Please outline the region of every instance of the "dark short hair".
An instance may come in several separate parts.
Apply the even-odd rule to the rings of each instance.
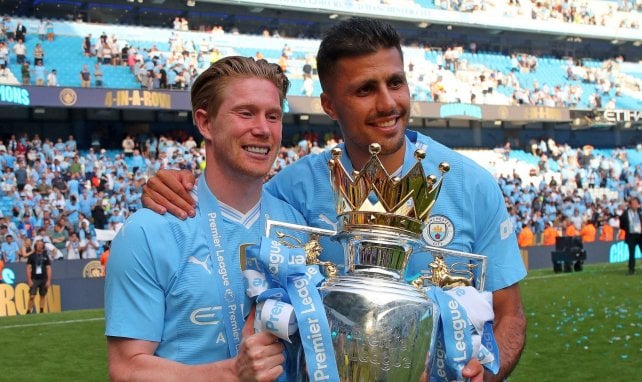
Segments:
[[[403,60],[403,54],[401,48],[400,37],[396,30],[389,24],[376,19],[362,18],[353,18],[337,24],[326,33],[320,45],[317,55],[317,69],[322,88],[326,88],[327,81],[332,76],[338,60],[347,57],[356,57],[374,53],[381,49],[396,48]]]

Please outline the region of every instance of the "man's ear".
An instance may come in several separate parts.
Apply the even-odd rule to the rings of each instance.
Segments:
[[[208,112],[203,109],[197,109],[194,115],[194,120],[198,128],[201,135],[207,140],[211,140],[211,124]]]
[[[333,103],[329,95],[324,92],[322,92],[320,97],[321,101],[321,104],[324,111],[331,119],[336,120],[337,120],[336,113],[334,109]]]

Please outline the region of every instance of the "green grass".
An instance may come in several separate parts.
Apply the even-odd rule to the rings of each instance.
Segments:
[[[567,274],[553,274],[552,270],[533,271],[521,285],[528,323],[527,344],[518,367],[510,378],[510,382],[583,381],[628,381],[639,380],[639,360],[642,354],[642,275],[625,276],[626,264],[588,265],[583,272]],[[0,318],[0,381],[107,381],[106,352],[102,309]]]
[[[0,317],[0,358],[2,366],[0,370],[0,381],[108,381],[106,361],[106,347],[104,333],[103,309],[97,310],[89,310],[7,317]]]
[[[528,325],[526,346],[519,364],[509,382],[534,381],[640,381],[639,367],[642,349],[642,275],[626,276],[626,263],[587,266],[583,272],[564,274],[555,274],[550,270],[533,271],[521,285]]]

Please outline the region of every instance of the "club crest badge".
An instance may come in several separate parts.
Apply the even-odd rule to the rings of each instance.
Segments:
[[[434,215],[430,217],[422,234],[424,239],[429,246],[442,247],[449,245],[453,240],[455,231],[453,223],[446,217],[442,215]]]

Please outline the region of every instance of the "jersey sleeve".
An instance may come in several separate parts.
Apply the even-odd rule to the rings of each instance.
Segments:
[[[110,256],[107,266],[105,289],[105,305],[106,335],[158,342],[161,340],[165,312],[164,311],[165,301],[163,288],[158,279],[153,257],[146,233],[138,215],[135,216],[123,226],[114,240],[111,247]]]
[[[488,176],[482,176],[477,184],[475,210],[475,224],[476,238],[472,252],[487,256],[487,267],[486,290],[493,291],[507,287],[525,278],[526,272],[517,243],[517,239],[514,228],[509,218],[504,200],[496,181],[488,173]]]

